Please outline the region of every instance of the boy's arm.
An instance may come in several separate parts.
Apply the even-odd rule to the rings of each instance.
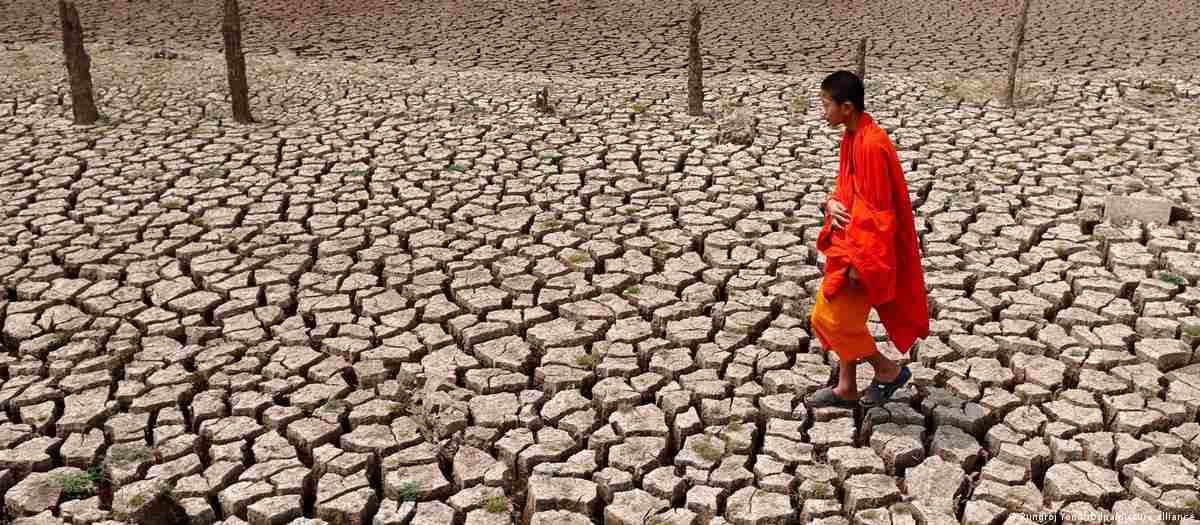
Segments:
[[[889,171],[892,164],[889,152],[886,145],[876,143],[868,145],[864,157],[856,196],[851,214],[852,219],[847,231],[849,245],[845,254],[849,263],[848,277],[859,281],[865,285],[870,302],[875,305],[890,302],[896,296],[896,217],[893,191],[900,191],[892,187]]]

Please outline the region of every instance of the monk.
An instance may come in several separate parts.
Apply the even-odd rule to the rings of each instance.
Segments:
[[[907,353],[916,340],[929,335],[929,312],[921,259],[908,189],[894,145],[881,127],[864,110],[864,84],[855,74],[841,70],[828,76],[820,87],[826,121],[832,126],[844,126],[836,188],[825,204],[826,220],[817,240],[817,248],[825,257],[824,277],[810,318],[812,330],[826,349],[835,353],[838,362],[829,386],[812,394],[807,401],[810,407],[853,407],[858,404],[877,404],[886,401],[911,378],[911,370],[880,353],[866,323],[873,307],[892,341],[901,353]],[[856,383],[856,366],[864,361],[873,367],[874,379],[861,396]]]

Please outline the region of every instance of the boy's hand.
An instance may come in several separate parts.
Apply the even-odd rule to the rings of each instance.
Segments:
[[[839,228],[845,228],[850,222],[850,215],[845,205],[835,199],[830,199],[827,203],[826,209],[828,217],[832,220],[834,227]]]
[[[847,271],[847,275],[850,280],[855,281],[859,281],[860,275],[854,267],[849,267]]]

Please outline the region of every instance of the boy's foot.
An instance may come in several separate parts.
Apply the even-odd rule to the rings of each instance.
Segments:
[[[875,405],[889,400],[899,388],[903,387],[909,380],[912,374],[908,366],[903,366],[900,370],[895,379],[888,381],[873,380],[867,388],[863,396],[863,400],[864,404]]]
[[[838,384],[840,371],[839,364],[835,362],[831,366],[831,370],[829,378],[828,378],[825,386],[832,388]]]
[[[828,408],[845,408],[852,409],[858,406],[858,400],[844,398],[835,392],[833,388],[824,388],[815,392],[807,398],[806,403],[811,409]]]
[[[875,378],[881,382],[888,383],[897,380],[901,373],[902,367],[897,363],[891,360],[887,360],[879,365],[873,363],[873,367],[875,367]]]

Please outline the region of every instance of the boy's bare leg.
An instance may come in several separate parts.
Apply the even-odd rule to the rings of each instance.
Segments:
[[[877,351],[864,359],[871,365],[875,373],[876,380],[882,382],[890,382],[895,380],[900,374],[900,367],[898,363],[891,359],[885,356],[880,352]]]
[[[858,399],[858,391],[856,382],[857,378],[856,374],[857,362],[852,361],[850,362],[839,362],[838,367],[839,375],[838,384],[833,387],[833,392],[844,399]]]

